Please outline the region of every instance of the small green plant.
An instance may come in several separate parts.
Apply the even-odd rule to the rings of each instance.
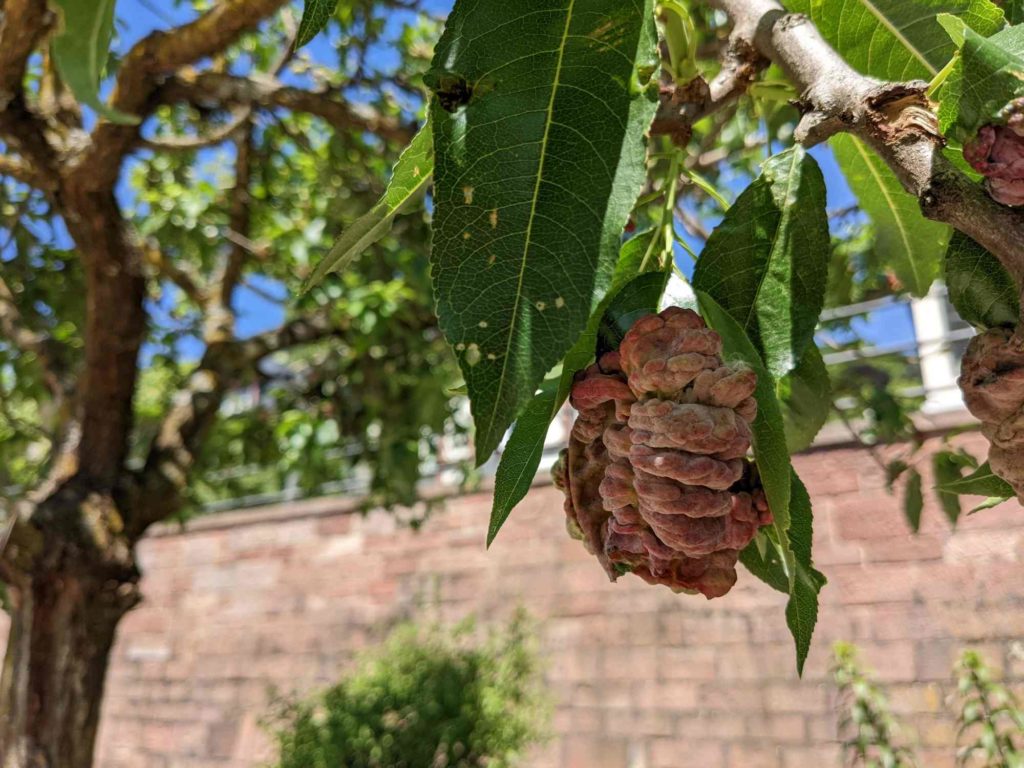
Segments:
[[[994,679],[991,671],[977,651],[965,650],[957,666],[957,694],[960,705],[958,720],[958,765],[976,768],[1024,768],[1024,711],[1012,692]]]
[[[912,768],[917,765],[913,753],[907,746],[899,744],[900,726],[891,713],[886,695],[883,689],[870,679],[861,667],[856,648],[852,644],[840,642],[833,647],[833,678],[838,688],[841,705],[840,731],[843,736],[844,761],[846,765],[868,768]]]
[[[276,709],[273,728],[279,751],[278,768],[510,768],[527,747],[543,738],[548,704],[541,686],[539,665],[525,616],[518,613],[509,624],[480,641],[475,640],[471,620],[453,630],[405,625],[395,630],[381,647],[363,656],[353,672],[336,685],[308,700],[282,702]]]

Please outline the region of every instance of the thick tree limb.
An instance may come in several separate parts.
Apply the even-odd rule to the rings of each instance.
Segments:
[[[286,4],[287,0],[221,0],[196,20],[168,32],[155,32],[134,45],[121,64],[111,102],[112,107],[129,114],[146,115],[152,107],[161,79],[196,61],[216,54]],[[92,134],[89,147],[78,160],[79,173],[89,177],[89,185],[94,189],[112,188],[119,174],[121,159],[137,140],[139,126],[115,124],[101,120]]]
[[[297,112],[305,112],[322,118],[338,131],[367,131],[399,143],[409,142],[414,134],[414,128],[391,118],[381,116],[372,110],[336,98],[326,91],[312,91],[285,85],[273,77],[257,75],[246,77],[208,72],[195,75],[181,75],[169,81],[158,96],[164,103],[187,102],[199,107],[227,109],[238,107],[282,108]]]
[[[27,61],[40,39],[53,23],[54,17],[43,0],[5,0],[0,18],[0,135],[41,170],[50,171],[45,175],[53,176],[53,151],[46,139],[46,124],[26,106],[23,89]]]
[[[973,238],[998,258],[1022,286],[1024,282],[1024,214],[997,203],[942,155],[943,141],[924,92],[926,83],[883,83],[855,72],[827,43],[806,16],[788,13],[774,0],[710,0],[729,15],[734,22],[733,41],[746,41],[756,53],[777,63],[802,94],[801,101],[805,114],[797,130],[797,138],[806,144],[819,143],[838,131],[848,131],[869,145],[895,173],[907,191],[918,198],[925,217],[946,222]]]

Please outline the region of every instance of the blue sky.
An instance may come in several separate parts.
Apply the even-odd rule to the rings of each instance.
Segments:
[[[150,32],[183,23],[196,16],[189,3],[166,3],[161,0],[119,0],[117,6],[118,30],[117,51],[123,52],[139,39]],[[855,321],[855,329],[866,341],[892,343],[913,339],[913,330],[908,311],[904,305],[874,314],[871,318]],[[274,327],[281,322],[283,311],[280,305],[268,301],[244,287],[239,293],[237,304],[239,333],[249,335]],[[832,210],[845,207],[855,200],[827,148],[818,146],[811,152],[822,167],[828,189],[828,208]],[[318,63],[336,62],[331,39],[323,34],[308,45],[307,51]],[[396,57],[386,46],[379,46],[370,57],[371,65],[385,68],[395,63]],[[401,31],[402,26],[414,17],[409,12],[395,12],[388,18],[388,37]],[[257,277],[254,282],[267,293],[286,298],[284,288],[274,281]],[[132,190],[123,180],[117,193],[124,206],[131,208],[134,203]],[[444,14],[450,6],[450,0],[427,0],[425,7],[432,12]],[[226,150],[209,150],[207,158],[230,164],[230,152]],[[157,322],[166,321],[170,307],[165,303],[152,306]],[[200,354],[201,344],[185,342],[180,351],[190,357]],[[692,268],[689,258],[680,250],[677,258],[682,269],[688,273]],[[745,180],[737,179],[732,193],[738,193]],[[284,75],[302,85],[302,78],[292,75]]]

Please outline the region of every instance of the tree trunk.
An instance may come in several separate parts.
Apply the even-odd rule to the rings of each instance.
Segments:
[[[89,768],[91,764],[107,666],[118,622],[138,600],[135,569],[119,577],[87,563],[63,563],[61,567],[29,576],[20,586],[9,586],[11,624],[0,684],[0,768]]]

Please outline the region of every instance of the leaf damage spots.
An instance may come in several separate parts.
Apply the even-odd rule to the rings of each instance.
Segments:
[[[543,301],[537,301],[535,304],[537,310],[543,312],[547,307],[547,303]]]
[[[473,186],[468,185],[463,187],[463,191],[464,203],[467,205],[472,205],[475,191]]]
[[[472,367],[478,364],[481,359],[481,353],[479,347],[476,343],[472,343],[467,346],[464,358],[467,365]]]
[[[555,307],[559,309],[563,308],[565,305],[565,299],[560,296],[555,299]]]
[[[492,228],[497,228],[498,224],[498,210],[493,208],[490,212],[489,217],[490,224]]]
[[[462,235],[462,236],[464,240],[468,240],[472,237],[471,236],[470,232],[466,231],[464,231]]]
[[[488,323],[486,320],[482,320],[478,323],[478,327],[482,329],[486,329],[488,327]]]

